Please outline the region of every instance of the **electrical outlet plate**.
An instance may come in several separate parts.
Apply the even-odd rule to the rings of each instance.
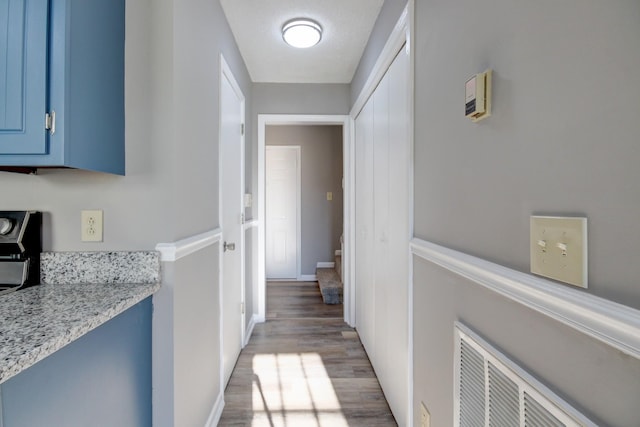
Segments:
[[[532,273],[583,288],[588,288],[587,247],[587,219],[579,217],[530,216],[530,260]]]
[[[81,213],[81,240],[84,242],[103,242],[103,210],[83,210]]]
[[[421,421],[420,426],[423,427],[430,427],[430,414],[424,403],[425,402],[421,402],[420,408],[421,410]]]
[[[333,193],[331,192],[327,192],[326,195],[327,201],[332,201],[333,199]]]

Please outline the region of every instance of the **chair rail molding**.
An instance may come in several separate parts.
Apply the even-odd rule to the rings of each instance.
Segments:
[[[411,242],[411,250],[414,255],[444,268],[497,293],[573,328],[635,358],[640,360],[640,310],[635,309],[600,297],[570,288],[542,278],[518,271],[414,237]]]
[[[244,226],[244,230],[246,231],[253,228],[258,228],[259,223],[257,219],[250,219],[252,220],[248,220],[242,225]]]
[[[184,257],[194,253],[208,246],[212,245],[221,241],[222,237],[222,228],[216,228],[216,229],[196,235],[171,243],[158,243],[155,248],[160,254],[160,261],[165,262],[174,262]]]

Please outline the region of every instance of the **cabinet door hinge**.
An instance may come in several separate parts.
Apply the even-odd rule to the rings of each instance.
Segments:
[[[50,135],[55,135],[56,117],[55,111],[51,111],[51,113],[46,113],[45,116],[45,130],[48,130],[50,133]]]
[[[241,314],[245,314],[244,302],[242,302],[241,305]]]
[[[245,126],[243,122],[241,125],[241,135],[244,136],[245,132]]]

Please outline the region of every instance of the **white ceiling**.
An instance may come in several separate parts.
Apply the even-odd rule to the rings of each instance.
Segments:
[[[298,83],[350,83],[381,7],[384,0],[220,0],[221,4],[248,69],[253,82]],[[288,46],[282,39],[281,28],[286,21],[298,17],[310,18],[320,23],[323,28],[322,40],[317,46],[307,49],[299,49]]]

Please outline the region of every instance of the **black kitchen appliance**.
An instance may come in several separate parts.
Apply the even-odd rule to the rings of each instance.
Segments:
[[[0,294],[11,292],[26,287],[40,284],[40,255],[42,251],[42,213],[34,211],[0,211]]]

